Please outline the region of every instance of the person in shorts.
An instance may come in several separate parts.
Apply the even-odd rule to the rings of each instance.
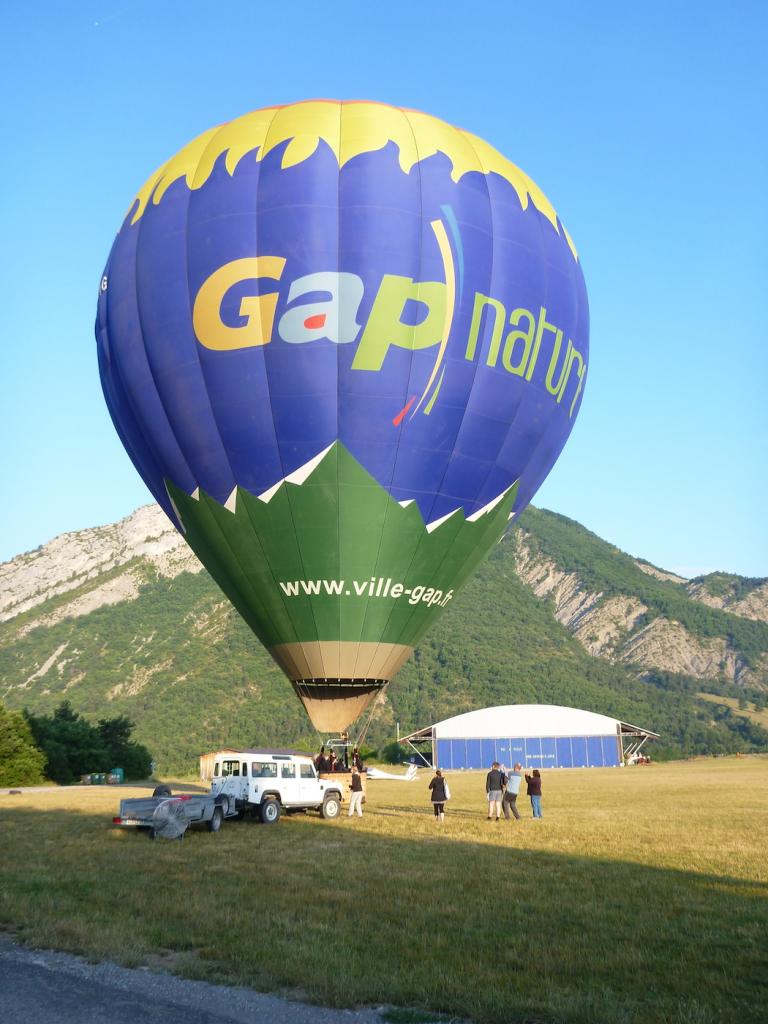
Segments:
[[[495,816],[497,823],[500,819],[503,784],[503,775],[499,762],[493,761],[491,769],[486,776],[486,791],[488,802],[488,813],[487,820],[491,820]]]

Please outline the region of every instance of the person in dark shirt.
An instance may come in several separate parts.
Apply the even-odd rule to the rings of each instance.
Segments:
[[[533,817],[539,819],[543,818],[541,807],[542,783],[539,769],[533,769],[532,775],[526,774],[527,792],[530,798],[532,807]]]
[[[362,809],[363,789],[362,780],[360,774],[357,769],[353,766],[350,784],[350,798],[348,816],[352,816],[356,812],[358,816],[362,817],[363,813]]]
[[[494,761],[491,768],[486,778],[486,791],[488,802],[488,820],[492,820],[495,812],[495,819],[498,823],[500,819],[503,783],[503,775],[498,762]]]
[[[358,769],[358,771],[362,771],[363,765],[362,761],[361,756],[357,747],[354,747],[352,753],[352,765]]]
[[[434,778],[430,781],[429,785],[436,823],[443,824],[445,816],[445,803],[447,799],[447,788],[445,779],[443,778],[441,770],[437,768]]]

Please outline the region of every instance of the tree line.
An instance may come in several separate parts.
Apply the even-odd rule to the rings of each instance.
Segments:
[[[69,702],[64,700],[51,715],[34,715],[27,711],[10,713],[0,703],[0,787],[37,785],[48,781],[64,785],[76,782],[85,774],[106,773],[118,767],[123,769],[126,779],[143,779],[151,775],[152,759],[147,748],[131,740],[134,724],[124,715],[109,719],[102,719],[94,726],[73,710]]]

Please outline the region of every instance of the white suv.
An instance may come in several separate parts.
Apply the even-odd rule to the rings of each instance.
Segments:
[[[254,809],[263,823],[272,824],[278,821],[282,811],[317,809],[324,818],[337,818],[340,812],[343,796],[342,780],[326,780],[318,778],[312,758],[306,754],[282,750],[255,749],[239,751],[228,750],[215,755],[211,794],[228,803],[230,812]]]

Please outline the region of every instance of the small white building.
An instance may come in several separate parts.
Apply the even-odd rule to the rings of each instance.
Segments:
[[[658,738],[658,734],[604,715],[574,708],[550,705],[506,705],[473,711],[433,724],[402,739],[435,767],[446,769],[488,769],[494,760],[508,767],[518,762],[529,768],[588,767],[620,766],[635,756],[647,739]]]

